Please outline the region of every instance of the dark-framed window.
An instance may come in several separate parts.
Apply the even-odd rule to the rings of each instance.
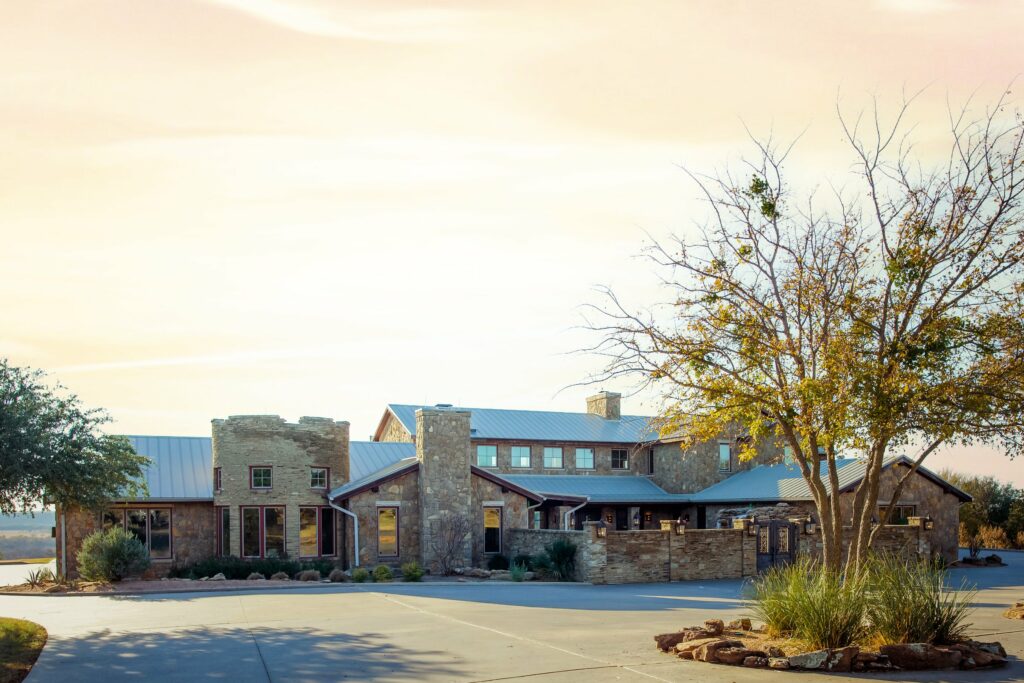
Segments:
[[[891,514],[887,523],[889,525],[907,525],[909,517],[917,516],[917,509],[916,505],[910,504],[902,504],[893,506]],[[879,506],[879,520],[883,519],[888,506]]]
[[[240,545],[242,557],[286,557],[285,510],[284,506],[240,506],[240,522]]]
[[[627,449],[612,449],[611,454],[611,469],[624,470],[629,468],[629,453]]]
[[[315,489],[327,489],[329,486],[329,468],[325,467],[311,467],[310,472],[310,488]]]
[[[300,507],[300,547],[299,552],[301,557],[335,557],[335,513],[332,508],[324,506],[308,507]]]
[[[545,469],[563,469],[563,451],[561,447],[545,447],[543,451],[543,465]]]
[[[378,557],[397,557],[399,553],[400,511],[398,507],[386,506],[377,507],[377,551]]]
[[[121,527],[136,537],[146,548],[151,559],[169,559],[173,556],[172,535],[172,509],[168,507],[140,508],[129,507],[105,510],[101,516],[101,526],[105,530],[115,526]]]
[[[250,466],[250,489],[272,489],[272,466]]]
[[[477,445],[477,466],[482,467],[497,467],[497,445]]]
[[[220,506],[215,508],[216,536],[216,548],[217,556],[224,557],[231,555],[230,512],[230,508],[226,506]]]
[[[655,470],[655,453],[653,448],[649,448],[647,452],[647,475],[653,475]]]
[[[510,452],[511,458],[511,467],[516,468],[530,468],[532,464],[531,455],[532,457],[531,446],[511,446]]]
[[[732,449],[730,444],[725,442],[720,442],[718,445],[718,469],[722,472],[728,472],[732,470]]]
[[[575,453],[575,465],[577,469],[595,469],[595,457],[593,448],[576,448]]]
[[[222,467],[215,467],[213,472],[214,491],[222,491]]]
[[[502,547],[502,508],[495,506],[488,506],[483,508],[484,516],[484,553],[501,553]]]

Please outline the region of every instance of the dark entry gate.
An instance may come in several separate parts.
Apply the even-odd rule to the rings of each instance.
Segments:
[[[757,559],[757,571],[762,572],[773,566],[787,564],[793,561],[796,555],[796,525],[785,521],[774,520],[759,523],[758,528]]]

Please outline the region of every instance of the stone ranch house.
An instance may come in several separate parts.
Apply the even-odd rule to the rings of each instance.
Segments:
[[[534,554],[559,535],[573,539],[579,550],[580,578],[600,582],[744,576],[802,553],[821,553],[814,508],[806,485],[782,449],[771,443],[760,444],[754,460],[738,461],[735,434],[682,450],[678,442],[659,439],[649,417],[620,415],[620,395],[604,391],[587,399],[587,411],[577,413],[389,404],[371,441],[350,441],[348,422],[306,416],[294,424],[272,415],[236,416],[212,421],[212,437],[129,436],[138,452],[150,458],[147,498],[115,501],[102,511],[57,509],[58,571],[76,577],[76,554],[85,536],[99,529],[119,525],[136,535],[149,550],[152,577],[212,556],[326,558],[343,567],[395,565],[414,560],[436,568],[443,533],[452,518],[462,519],[470,531],[456,553],[457,566],[484,566],[493,555]],[[915,555],[957,558],[958,507],[970,497],[922,467],[907,487],[881,540],[885,547]],[[846,510],[865,469],[861,460],[840,461],[840,495]],[[885,490],[910,462],[897,456],[887,462]]]

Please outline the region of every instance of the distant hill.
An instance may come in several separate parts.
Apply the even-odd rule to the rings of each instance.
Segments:
[[[45,532],[49,535],[50,530],[55,524],[55,513],[52,511],[36,511],[33,516],[27,513],[20,513],[12,516],[4,515],[0,515],[0,531],[8,531]]]

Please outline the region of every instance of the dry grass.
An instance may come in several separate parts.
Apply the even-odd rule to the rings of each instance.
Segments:
[[[19,683],[28,675],[47,640],[47,631],[41,626],[29,621],[0,617],[0,683]]]

